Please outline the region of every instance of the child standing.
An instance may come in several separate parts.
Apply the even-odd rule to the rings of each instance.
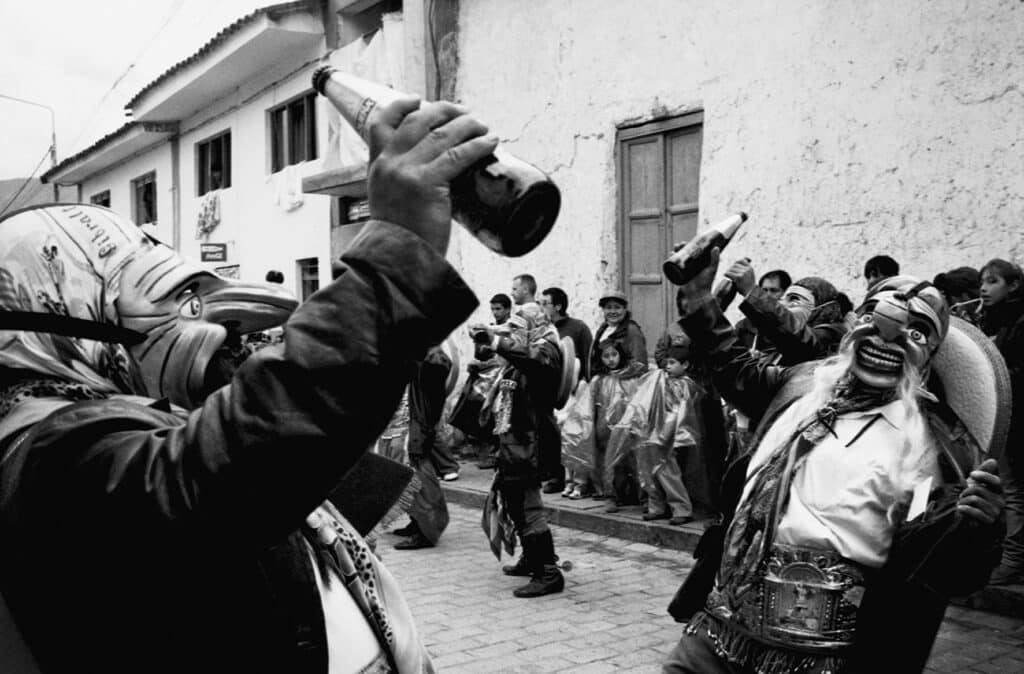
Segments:
[[[628,484],[633,479],[630,475],[629,462],[632,458],[628,452],[607,451],[612,427],[619,422],[639,384],[641,375],[647,370],[646,363],[637,363],[621,341],[606,340],[597,345],[601,366],[591,383],[594,411],[594,470],[592,474],[596,498],[609,498],[604,512],[616,512],[624,502]]]
[[[1024,353],[1024,274],[1018,265],[1002,259],[993,259],[982,268],[980,294],[983,306],[979,326],[990,337],[1005,359],[1009,371],[1013,401],[1010,427],[1004,452],[1000,460],[1000,476],[1003,482],[1007,530],[1001,563],[992,573],[990,583],[994,585],[1024,584]]]
[[[648,497],[647,510],[643,516],[644,521],[667,519],[671,525],[681,525],[693,520],[693,507],[676,454],[697,448],[702,436],[699,403],[704,391],[690,376],[685,346],[673,346],[668,349],[663,368],[645,375],[620,422],[613,431],[612,447],[630,447],[636,453],[640,482]]]

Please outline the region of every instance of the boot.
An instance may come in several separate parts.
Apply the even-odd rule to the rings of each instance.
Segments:
[[[554,553],[553,540],[550,530],[524,537],[524,547],[528,558],[531,562],[531,580],[528,584],[513,591],[514,596],[522,598],[531,598],[559,592],[564,589],[564,578],[556,563],[557,558]]]
[[[524,577],[531,576],[531,572],[525,549],[514,565],[506,565],[502,567],[502,570],[505,575]]]

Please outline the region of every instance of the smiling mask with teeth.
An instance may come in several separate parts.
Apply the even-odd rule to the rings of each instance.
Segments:
[[[930,284],[909,276],[898,276],[887,279],[873,287],[863,303],[857,310],[858,320],[855,326],[844,338],[842,349],[853,351],[851,373],[865,384],[875,388],[893,388],[897,386],[907,366],[914,368],[926,379],[930,360],[946,336],[949,322],[948,308],[942,294]]]

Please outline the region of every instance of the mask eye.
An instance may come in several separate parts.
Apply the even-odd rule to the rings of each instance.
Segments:
[[[195,319],[200,316],[202,305],[201,299],[198,296],[192,295],[187,297],[180,307],[179,312],[182,317],[190,319]]]
[[[860,317],[859,322],[866,324],[873,322],[873,314],[867,313]]]
[[[911,329],[909,335],[912,341],[919,344],[924,344],[927,340],[925,334],[921,331],[917,329]]]

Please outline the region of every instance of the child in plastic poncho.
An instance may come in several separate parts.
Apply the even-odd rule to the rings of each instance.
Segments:
[[[646,364],[633,362],[621,343],[607,340],[597,346],[603,368],[590,381],[581,383],[576,393],[576,397],[562,426],[563,463],[571,473],[574,486],[569,498],[582,498],[590,494],[596,498],[613,497],[612,477],[623,456],[605,456],[611,429],[625,411],[629,401],[639,382],[639,377],[646,369]],[[615,501],[611,501],[607,509],[616,508]]]
[[[684,482],[677,454],[693,450],[702,440],[703,432],[700,411],[700,402],[705,393],[702,387],[689,377],[685,355],[669,353],[663,368],[644,375],[622,418],[612,429],[608,447],[609,454],[624,455],[631,450],[636,454],[639,481],[648,498],[647,510],[643,517],[645,521],[668,519],[670,524],[681,525],[693,520],[693,505]]]

